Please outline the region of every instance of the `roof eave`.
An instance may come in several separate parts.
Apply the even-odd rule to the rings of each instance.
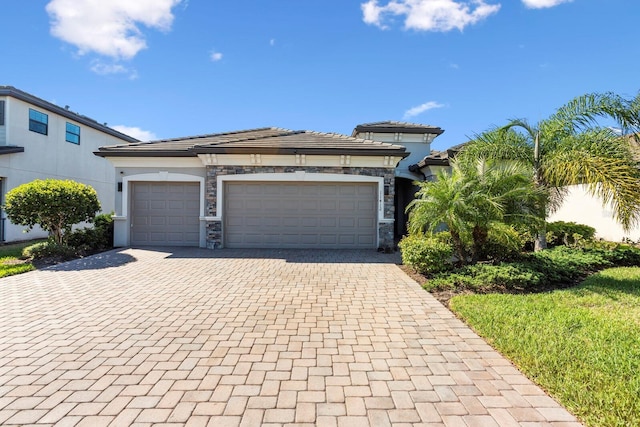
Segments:
[[[378,126],[357,126],[354,130],[353,135],[363,132],[386,133],[395,133],[418,134],[430,134],[441,135],[445,131],[438,127],[425,127],[421,128],[411,127]]]
[[[171,151],[149,150],[140,151],[126,150],[101,150],[93,152],[94,155],[105,158],[110,157],[180,157],[196,157],[196,154],[188,151]]]
[[[3,146],[1,147],[0,148],[0,155],[3,155],[16,153],[20,153],[25,151],[24,147],[18,146]]]
[[[275,147],[271,148],[233,147],[227,147],[218,146],[214,147],[195,147],[189,151],[198,154],[276,154],[292,155],[296,154],[315,155],[340,155],[363,156],[391,156],[404,158],[411,154],[402,149],[387,149],[383,148],[373,149],[359,149],[337,148],[279,148]]]

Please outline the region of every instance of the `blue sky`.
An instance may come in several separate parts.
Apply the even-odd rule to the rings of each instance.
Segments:
[[[356,124],[384,120],[396,120],[435,125],[446,130],[432,146],[439,150],[466,141],[467,137],[520,116],[536,122],[572,98],[588,92],[612,91],[631,98],[639,92],[640,46],[635,29],[640,13],[638,0],[252,0],[2,0],[3,35],[0,85],[10,85],[143,138],[167,138],[270,126],[350,134]]]

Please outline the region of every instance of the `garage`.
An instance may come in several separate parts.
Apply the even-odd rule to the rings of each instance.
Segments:
[[[199,246],[199,215],[200,199],[199,183],[195,182],[133,182],[131,188],[131,244],[141,246]]]
[[[375,183],[360,182],[356,183],[344,182],[280,182],[232,181],[226,183],[224,191],[225,220],[224,224],[225,246],[231,248],[374,248],[377,244],[377,187]]]

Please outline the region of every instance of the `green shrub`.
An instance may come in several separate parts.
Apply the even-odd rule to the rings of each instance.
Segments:
[[[478,292],[486,292],[498,289],[517,290],[524,290],[539,287],[545,280],[544,275],[524,264],[516,263],[504,263],[499,265],[483,264],[470,265],[462,268],[450,274],[446,274],[442,273],[435,276],[426,283],[425,288],[428,290],[446,290],[450,289],[471,290]]]
[[[24,248],[22,253],[23,257],[36,259],[51,258],[59,258],[64,260],[74,258],[76,255],[76,250],[73,248],[65,244],[57,244],[54,240],[50,239],[43,242],[39,242]]]
[[[640,248],[631,245],[611,242],[607,242],[593,241],[585,250],[592,253],[597,253],[616,266],[640,266]]]
[[[487,241],[483,247],[482,259],[491,260],[495,262],[514,259],[518,257],[523,249],[524,245],[524,242],[519,232],[512,227],[506,225],[498,229],[493,228],[489,229]]]
[[[67,244],[81,253],[88,253],[110,249],[113,245],[113,223],[112,214],[102,214],[95,217],[93,227],[80,229],[74,231],[67,236]]]
[[[547,224],[547,243],[549,247],[560,246],[560,245],[578,247],[582,246],[585,241],[593,240],[595,233],[595,228],[582,224],[578,224],[573,222],[556,221]]]
[[[435,273],[449,270],[452,266],[451,262],[453,251],[451,246],[440,239],[446,239],[446,237],[438,237],[419,234],[414,234],[405,237],[400,241],[399,246],[401,250],[403,263],[410,266],[420,273],[427,274]]]
[[[69,180],[46,179],[33,181],[14,188],[6,194],[4,209],[9,220],[14,224],[27,226],[30,230],[36,225],[49,232],[53,239],[60,245],[64,242],[65,235],[71,231],[72,225],[85,221],[91,221],[100,209],[100,204],[95,190],[90,186]]]
[[[456,270],[449,274],[443,273],[435,275],[424,287],[429,290],[445,290],[449,289],[472,290],[478,292],[500,291],[504,290],[513,291],[535,291],[552,288],[566,287],[574,284],[589,274],[607,267],[640,264],[640,250],[626,245],[619,245],[612,249],[591,248],[579,249],[562,246],[539,252],[524,255],[514,262],[504,262],[498,265],[482,264],[467,266]]]

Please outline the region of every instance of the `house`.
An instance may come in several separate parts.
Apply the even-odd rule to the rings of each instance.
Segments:
[[[353,136],[276,128],[265,128],[198,136],[101,147],[95,154],[110,161],[115,167],[119,190],[115,203],[115,245],[176,245],[215,248],[387,248],[394,246],[397,166],[411,155],[404,146],[406,142],[422,144],[428,150],[432,136],[443,132],[438,128],[424,127],[418,131],[405,124],[385,122],[356,127]]]
[[[54,178],[59,179],[69,179],[90,185],[97,191],[103,212],[114,211],[115,183],[115,170],[109,162],[92,154],[99,146],[136,142],[137,140],[99,123],[85,116],[72,112],[68,107],[63,108],[10,86],[0,86],[0,197],[3,204],[6,192],[22,184],[38,179]],[[8,242],[48,236],[46,232],[36,227],[27,234],[24,234],[24,227],[12,224],[2,215],[0,222],[0,241]]]

